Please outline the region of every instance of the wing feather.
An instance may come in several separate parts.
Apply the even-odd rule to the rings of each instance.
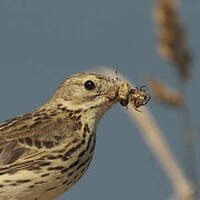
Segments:
[[[41,113],[32,112],[6,121],[0,124],[0,167],[10,165],[16,163],[19,159],[22,163],[24,159],[27,163],[27,157],[32,158],[36,155],[40,154],[46,151],[45,145],[50,148],[54,146],[56,142],[52,136],[52,134],[48,134],[55,124],[54,119],[46,116]],[[30,166],[26,164],[26,167]],[[32,165],[32,163],[29,164]]]
[[[81,129],[82,125],[80,121],[80,111],[74,113],[78,115],[72,115],[71,110],[64,109],[60,109],[60,112],[56,108],[49,111],[43,108],[21,116],[8,120],[0,124],[0,167],[9,166],[17,163],[18,164],[25,162],[26,163],[31,160],[36,162],[39,157],[44,153],[57,146],[62,143],[66,144],[75,133],[77,131]]]

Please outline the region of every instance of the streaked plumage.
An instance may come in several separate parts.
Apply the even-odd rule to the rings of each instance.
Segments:
[[[123,85],[117,80],[101,75],[93,73],[81,73],[70,77],[64,81],[50,100],[45,104],[34,111],[18,117],[6,121],[0,124],[0,200],[53,200],[64,192],[80,179],[87,169],[91,161],[94,151],[96,136],[96,126],[106,110],[108,110],[116,101],[122,102],[125,107],[129,102],[130,91],[127,86],[123,92]],[[86,85],[87,81],[91,81]],[[93,89],[93,82],[95,87]]]

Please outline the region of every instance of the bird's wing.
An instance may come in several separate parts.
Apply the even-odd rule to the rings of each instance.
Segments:
[[[59,144],[59,140],[62,140],[61,130],[63,126],[59,126],[59,123],[55,121],[55,116],[51,116],[44,112],[32,112],[6,121],[0,124],[0,167],[9,166],[12,164],[21,163],[25,162],[27,166],[31,165],[34,160],[38,162],[35,158],[40,157],[40,155]]]

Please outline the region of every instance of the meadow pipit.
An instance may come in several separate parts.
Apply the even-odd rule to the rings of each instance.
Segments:
[[[0,200],[52,200],[62,194],[79,180],[83,175],[87,169],[91,161],[94,151],[96,135],[96,129],[98,122],[106,111],[115,103],[120,102],[122,106],[126,106],[130,103],[137,109],[148,102],[149,98],[143,89],[132,89],[128,83],[102,75],[94,73],[80,73],[70,77],[64,81],[47,103],[46,103],[39,108],[31,112],[15,118],[6,121],[0,124]]]

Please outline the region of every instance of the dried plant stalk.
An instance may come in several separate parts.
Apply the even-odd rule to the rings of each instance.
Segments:
[[[174,89],[170,88],[166,85],[160,81],[159,81],[155,79],[149,79],[148,83],[149,83],[151,89],[152,95],[158,99],[161,103],[166,104],[172,106],[176,108],[180,108],[182,106],[183,100],[183,99],[180,93]]]
[[[173,188],[179,198],[183,200],[194,200],[194,190],[192,186],[191,182],[188,181],[180,167],[178,165],[177,161],[174,156],[164,137],[164,135],[154,120],[151,114],[147,108],[143,108],[141,113],[135,113],[136,111],[132,109],[134,108],[129,107],[128,111],[130,116],[131,116],[131,119],[135,121],[137,125],[141,132],[141,134],[145,141],[156,157],[166,173],[170,180]]]
[[[181,115],[183,123],[184,132],[183,133],[184,157],[184,162],[187,174],[193,182],[197,193],[198,187],[198,180],[197,176],[195,150],[193,138],[193,132],[191,128],[191,121],[188,112],[188,106],[186,100],[187,93],[186,95],[185,81],[189,78],[190,74],[190,70],[192,62],[192,57],[191,50],[188,46],[187,42],[186,33],[179,19],[178,12],[178,7],[175,0],[157,0],[156,7],[154,11],[154,16],[156,23],[157,21],[158,28],[157,32],[159,37],[159,52],[164,59],[172,63],[176,68],[178,72],[178,76],[180,85],[181,93],[184,97],[184,101],[182,103],[181,109],[182,113]]]
[[[191,50],[188,47],[186,36],[186,34],[182,25],[178,17],[177,12],[178,7],[175,0],[157,0],[157,5],[154,11],[154,16],[155,20],[157,23],[157,28],[158,28],[157,32],[159,37],[159,41],[158,50],[159,54],[166,60],[173,63],[176,67],[179,75],[181,79],[186,80],[189,78],[190,74],[190,68],[192,60]]]
[[[155,121],[151,113],[146,106],[142,109],[142,112],[137,112],[133,106],[129,106],[127,110],[133,122],[136,122],[136,124],[140,130],[140,132],[146,143],[160,163],[170,180],[173,188],[179,198],[183,200],[194,200],[194,190],[192,185],[190,181],[188,181],[184,174],[184,173],[179,166],[164,137],[164,135]],[[104,74],[108,75],[112,77],[116,77],[116,74],[111,69],[107,68],[100,68],[102,69],[97,69],[96,72],[100,72]],[[121,75],[117,74],[118,77],[123,80],[123,79],[128,82],[130,82],[128,80]]]

